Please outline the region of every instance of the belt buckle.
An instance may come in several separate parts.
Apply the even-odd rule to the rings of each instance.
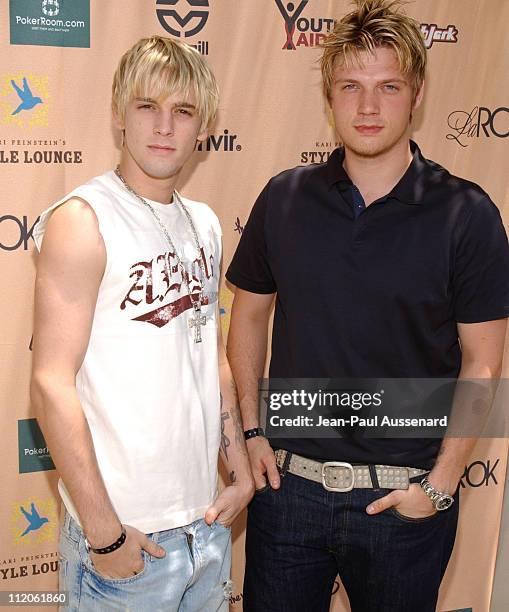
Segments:
[[[322,484],[325,489],[329,491],[342,492],[347,492],[351,491],[354,487],[354,483],[355,479],[354,470],[352,465],[346,462],[327,461],[322,464]],[[352,478],[350,487],[338,487],[330,486],[326,484],[325,472],[328,467],[344,467],[350,470]]]

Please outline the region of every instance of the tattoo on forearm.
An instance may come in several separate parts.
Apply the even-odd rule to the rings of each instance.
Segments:
[[[243,455],[247,455],[247,450],[246,448],[242,420],[240,414],[239,404],[238,399],[235,382],[234,382],[233,377],[230,382],[234,395],[234,404],[231,413],[233,419],[235,430],[235,439],[238,449]]]
[[[229,419],[230,415],[228,411],[222,411],[223,399],[221,393],[220,395],[221,417],[221,436],[220,449],[223,453],[226,460],[228,461],[228,450],[227,450],[230,445],[230,440],[225,433],[225,421]]]
[[[235,471],[231,471],[229,475],[229,479],[231,484],[234,484],[232,483],[236,482],[236,478]]]

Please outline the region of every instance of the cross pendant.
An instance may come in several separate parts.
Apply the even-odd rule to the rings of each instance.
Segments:
[[[201,301],[197,301],[193,303],[194,312],[195,316],[190,318],[189,323],[189,327],[194,329],[194,342],[198,343],[202,342],[201,327],[202,326],[206,325],[206,316],[201,313]]]

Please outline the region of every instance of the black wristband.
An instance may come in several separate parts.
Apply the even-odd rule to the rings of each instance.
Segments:
[[[264,428],[258,427],[256,428],[255,428],[244,431],[244,434],[245,440],[256,437],[261,436],[265,436],[265,433],[263,429]]]
[[[85,541],[87,552],[92,552],[96,554],[100,554],[102,555],[110,553],[116,550],[121,547],[124,543],[126,539],[126,531],[124,526],[122,524],[122,530],[121,534],[117,540],[110,545],[106,547],[100,548],[92,548],[85,538]]]

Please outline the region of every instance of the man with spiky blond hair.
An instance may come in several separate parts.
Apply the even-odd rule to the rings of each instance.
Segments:
[[[427,54],[418,23],[404,14],[396,3],[385,0],[358,0],[355,9],[338,22],[324,43],[321,62],[324,91],[342,147],[334,151],[326,163],[287,170],[270,180],[255,204],[226,277],[236,288],[227,349],[239,392],[246,439],[257,490],[248,511],[244,612],[327,612],[334,581],[339,572],[353,612],[434,612],[438,591],[454,544],[458,513],[458,484],[475,440],[468,438],[378,438],[343,428],[343,437],[299,437],[291,432],[266,439],[258,415],[258,379],[262,377],[266,351],[268,317],[275,297],[270,379],[347,379],[353,389],[357,379],[496,379],[500,374],[509,302],[509,248],[499,212],[482,189],[426,159],[410,137],[411,114],[421,105]]]
[[[33,369],[31,391],[33,404],[61,479],[58,486],[64,503],[60,545],[60,588],[69,593],[69,610],[153,610],[178,611],[227,610],[231,587],[229,579],[231,542],[229,526],[251,497],[253,486],[240,420],[234,384],[222,342],[218,314],[218,289],[221,255],[221,231],[217,217],[207,205],[187,199],[175,190],[180,171],[192,155],[197,141],[204,141],[217,109],[218,93],[215,77],[197,50],[179,41],[156,36],[138,41],[122,58],[114,76],[112,105],[115,124],[122,134],[122,148],[119,166],[79,187],[44,212],[33,234],[40,252],[36,282]],[[217,497],[217,462],[220,449],[231,482]]]

